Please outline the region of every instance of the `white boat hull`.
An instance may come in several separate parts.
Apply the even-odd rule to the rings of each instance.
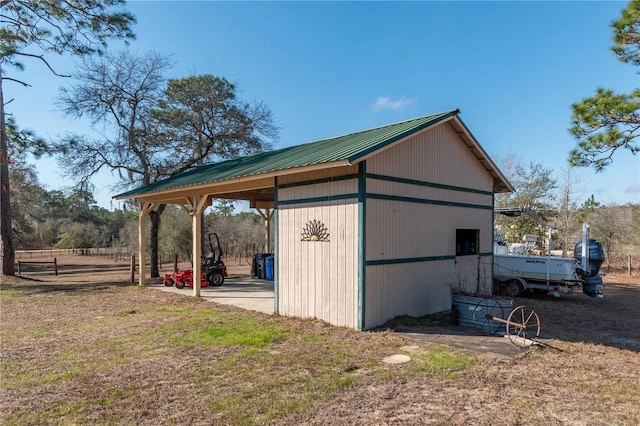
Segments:
[[[578,260],[571,258],[517,255],[509,254],[494,254],[494,277],[500,280],[506,280],[514,277],[518,277],[528,281],[559,283],[575,282],[580,280],[576,272],[579,265]]]

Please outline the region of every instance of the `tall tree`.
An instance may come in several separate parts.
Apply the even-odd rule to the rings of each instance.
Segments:
[[[551,170],[544,167],[540,162],[531,162],[528,166],[524,165],[511,154],[500,162],[507,162],[506,167],[501,167],[516,191],[512,194],[496,198],[496,207],[517,206],[521,207],[528,206],[531,212],[517,217],[499,217],[496,224],[505,237],[512,242],[520,241],[525,234],[530,234],[542,236],[544,228],[548,225],[553,212],[553,204],[555,197],[553,191],[556,187],[556,180],[551,178]]]
[[[21,70],[23,66],[21,60],[31,58],[41,62],[57,75],[46,59],[47,54],[60,54],[85,55],[102,52],[109,38],[129,39],[134,37],[131,27],[135,21],[133,15],[122,10],[123,0],[76,0],[72,1],[60,0],[0,0],[0,19],[2,23],[0,30],[0,193],[0,254],[2,258],[0,275],[14,275],[15,254],[11,234],[11,207],[10,188],[8,168],[10,164],[7,134],[5,124],[5,101],[3,95],[3,85],[5,80],[27,85],[25,82],[6,76],[3,68],[6,64]]]
[[[575,169],[569,166],[564,170],[559,182],[558,193],[556,197],[557,203],[557,214],[552,221],[553,226],[557,231],[557,235],[554,239],[561,244],[563,258],[568,255],[568,250],[572,248],[575,241],[575,235],[579,232],[580,226],[577,216],[577,207],[576,200],[580,195],[580,180],[576,174]]]
[[[157,132],[150,115],[152,109],[156,107],[165,87],[165,74],[172,66],[171,57],[153,50],[139,57],[128,50],[117,53],[107,53],[99,59],[90,58],[83,61],[75,75],[75,84],[61,90],[58,103],[62,111],[68,116],[80,118],[85,116],[89,118],[96,129],[102,129],[102,135],[96,138],[84,135],[68,135],[57,147],[64,154],[59,157],[60,164],[67,174],[75,176],[80,185],[86,185],[95,174],[104,168],[117,172],[121,179],[119,186],[146,185],[166,176],[166,172],[160,165],[170,153],[166,148],[156,142]],[[157,239],[160,216],[165,207],[160,205],[150,213],[151,225],[151,277],[159,276],[157,257]]]
[[[612,162],[614,153],[621,148],[629,150],[634,156],[640,149],[638,138],[640,134],[640,89],[635,89],[628,94],[618,93],[611,89],[598,88],[595,95],[573,105],[573,122],[569,132],[578,140],[577,147],[570,152],[570,160],[573,165],[582,166],[592,166],[599,172]],[[632,0],[622,12],[620,17],[611,24],[614,34],[614,43],[612,50],[619,60],[637,67],[640,67],[640,0]]]
[[[158,108],[152,111],[152,115],[161,129],[161,145],[173,150],[174,154],[165,158],[164,168],[170,174],[175,174],[212,161],[252,154],[270,149],[278,134],[279,128],[274,122],[271,111],[263,102],[247,102],[238,98],[236,86],[222,77],[207,74],[169,80],[163,97]]]
[[[270,108],[262,101],[247,102],[239,98],[237,87],[224,78],[208,74],[169,80],[166,90],[157,110],[151,112],[161,130],[159,144],[173,150],[174,155],[167,157],[163,166],[168,175],[178,174],[191,168],[222,159],[228,159],[269,150],[278,136],[279,129],[272,116]],[[234,209],[231,201],[219,200],[218,209],[231,214]],[[205,245],[205,221],[202,219],[201,246]]]
[[[63,91],[60,102],[64,112],[72,116],[87,116],[106,127],[104,135],[99,139],[75,136],[67,138],[59,147],[69,154],[61,158],[62,165],[69,172],[88,182],[91,176],[104,167],[117,171],[125,185],[144,185],[213,161],[261,151],[269,147],[278,130],[273,123],[270,110],[263,103],[246,103],[237,98],[236,87],[222,78],[207,75],[169,81],[165,90],[163,74],[170,67],[170,61],[166,56],[153,52],[139,58],[126,51],[116,55],[107,54],[101,61],[85,61],[77,76],[79,83]],[[150,213],[151,228],[150,235],[151,277],[158,277],[158,236],[160,216],[166,206],[160,205]]]

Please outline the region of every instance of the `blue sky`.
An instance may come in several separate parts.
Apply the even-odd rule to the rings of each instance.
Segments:
[[[540,162],[559,178],[566,169],[568,153],[576,143],[568,133],[571,117],[571,104],[593,94],[599,85],[627,93],[638,86],[640,79],[634,67],[620,63],[610,51],[612,32],[608,25],[617,17],[627,2],[293,2],[129,1],[127,8],[137,16],[136,39],[129,47],[141,54],[150,49],[172,54],[175,62],[170,78],[209,73],[237,82],[243,98],[262,100],[269,104],[282,130],[278,148],[312,141],[459,107],[462,119],[495,162],[512,152],[524,163]],[[69,82],[51,75],[38,63],[30,62],[25,72],[12,74],[29,82],[33,87],[27,89],[5,82],[5,99],[15,99],[7,108],[21,125],[49,138],[86,129],[86,123],[66,120],[55,108],[53,101],[59,87]],[[593,195],[602,203],[640,203],[640,157],[621,150],[607,170],[598,174],[587,168],[575,172],[583,183],[578,203]],[[41,180],[50,190],[72,182],[61,177],[52,159],[37,162]],[[112,192],[109,187],[118,178],[105,171],[95,181],[99,204],[109,209]],[[59,72],[71,72],[74,63],[68,58],[51,58]]]

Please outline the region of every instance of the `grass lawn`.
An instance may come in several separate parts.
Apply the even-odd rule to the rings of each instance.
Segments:
[[[608,343],[573,335],[551,340],[554,348],[534,347],[506,361],[486,354],[459,351],[445,346],[411,340],[391,331],[360,332],[326,325],[320,322],[268,315],[120,282],[35,281],[6,278],[0,287],[0,423],[9,425],[74,424],[110,425],[137,424],[481,424],[490,425],[539,424],[640,425],[640,348],[635,346],[640,328],[629,328],[629,345],[617,339]],[[412,360],[402,364],[386,364],[382,359],[393,354],[407,354]],[[627,287],[640,300],[640,282]],[[590,303],[599,303],[579,294],[566,297],[583,298]]]

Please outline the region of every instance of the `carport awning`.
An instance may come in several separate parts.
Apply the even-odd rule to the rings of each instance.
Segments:
[[[242,199],[254,201],[272,201],[276,176],[315,170],[353,165],[419,131],[446,121],[451,121],[451,125],[482,164],[494,178],[494,191],[499,192],[510,192],[512,187],[458,117],[460,111],[456,109],[350,134],[254,155],[203,166],[163,180],[117,195],[115,199],[138,198],[153,202],[172,203],[181,203],[188,197],[208,194],[212,194],[219,198]]]

